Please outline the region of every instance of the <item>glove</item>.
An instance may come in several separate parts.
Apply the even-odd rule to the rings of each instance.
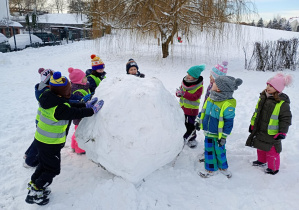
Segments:
[[[226,141],[226,139],[224,138],[220,138],[222,139],[218,140],[218,146],[221,147],[224,145],[225,145]]]
[[[254,128],[253,124],[252,126],[251,124],[249,127],[249,133],[253,133],[252,132]]]
[[[285,133],[278,133],[273,137],[276,141],[277,140],[285,139],[286,135]]]
[[[200,131],[200,127],[201,123],[200,124],[200,119],[198,116],[195,121],[195,124],[194,125],[197,131]]]
[[[104,103],[104,102],[105,101],[102,100],[98,101],[95,105],[91,107],[93,110],[95,114],[101,109]]]
[[[146,77],[145,76],[144,74],[140,73],[139,77],[142,78]]]
[[[81,100],[82,101],[86,102],[85,103],[89,100],[91,99],[91,94],[88,94],[84,96]]]
[[[176,89],[176,95],[180,97],[184,95],[185,92],[180,88],[181,89]]]
[[[91,101],[86,102],[86,108],[92,108],[92,106],[99,100],[97,99],[99,98],[95,97],[90,100]]]

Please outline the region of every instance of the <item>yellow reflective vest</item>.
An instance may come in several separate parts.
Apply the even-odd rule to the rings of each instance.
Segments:
[[[268,126],[268,134],[271,135],[276,135],[279,131],[279,121],[278,116],[279,118],[280,109],[282,105],[284,102],[282,99],[280,102],[276,104],[272,113],[270,119]],[[255,111],[251,120],[251,124],[253,127],[256,119],[259,104],[260,100],[261,99],[259,99],[255,109]]]
[[[66,130],[69,123],[69,120],[56,120],[54,116],[57,106],[47,109],[45,109],[41,107],[39,108],[40,114],[40,115],[35,134],[35,139],[46,144],[57,144],[64,143],[66,140]],[[63,103],[69,107],[72,107],[67,103]]]
[[[181,98],[180,96],[180,106],[182,107],[184,106],[185,108],[194,109],[198,109],[200,104],[200,98],[195,101],[191,101],[187,99],[182,96]],[[190,87],[186,87],[182,86],[183,90],[183,91],[187,92],[186,91],[192,94],[193,94],[199,89],[202,87],[203,88],[202,82],[194,86]]]

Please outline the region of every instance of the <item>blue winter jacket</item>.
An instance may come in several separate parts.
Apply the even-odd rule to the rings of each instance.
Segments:
[[[205,112],[205,115],[202,122],[203,129],[208,136],[213,137],[217,137],[218,135],[218,130],[219,118],[222,106],[224,102],[223,101],[219,101],[207,100],[206,102],[207,104]],[[224,124],[223,129],[223,136],[224,138],[231,133],[233,126],[234,119],[235,115],[235,107],[231,106],[229,106],[224,110],[223,117]]]

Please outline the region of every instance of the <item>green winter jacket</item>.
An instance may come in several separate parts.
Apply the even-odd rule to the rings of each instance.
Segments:
[[[271,95],[268,99],[264,91],[260,95],[260,100],[256,112],[256,117],[254,121],[254,128],[248,138],[246,142],[246,146],[253,147],[265,151],[270,151],[273,145],[279,154],[282,150],[281,140],[275,140],[273,135],[269,135],[268,127],[270,120],[272,114],[275,107],[278,102]],[[290,109],[290,99],[286,94],[282,93],[279,95],[280,99],[284,101],[281,106],[278,118],[279,122],[279,126],[278,133],[287,133],[290,125],[291,125],[292,115]]]

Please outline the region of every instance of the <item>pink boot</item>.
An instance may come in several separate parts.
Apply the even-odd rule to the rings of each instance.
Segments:
[[[79,147],[77,141],[76,142],[75,132],[74,133],[72,137],[72,140],[71,145],[72,149],[78,154],[84,154],[86,153],[85,150],[84,150],[80,148]],[[78,126],[79,125],[75,125],[75,130],[76,132],[76,130]]]

